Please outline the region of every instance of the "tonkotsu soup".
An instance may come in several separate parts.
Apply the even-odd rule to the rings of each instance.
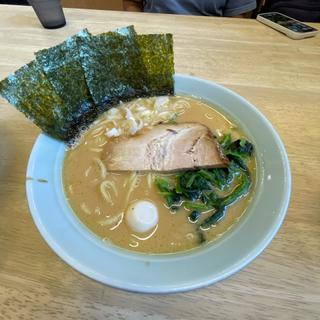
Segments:
[[[231,228],[241,217],[245,212],[252,197],[255,174],[255,157],[248,158],[246,164],[251,176],[251,184],[247,192],[239,197],[235,203],[229,204],[230,197],[224,196],[224,191],[214,189],[214,194],[221,198],[220,202],[226,206],[224,214],[214,223],[208,227],[203,222],[217,210],[212,208],[197,210],[198,200],[188,205],[183,197],[179,199],[179,204],[170,205],[168,193],[159,190],[159,181],[174,181],[181,172],[109,172],[105,163],[109,145],[122,137],[135,136],[145,127],[154,126],[160,123],[199,123],[207,126],[218,140],[226,133],[235,140],[244,137],[243,133],[230,120],[210,106],[200,100],[181,96],[138,99],[111,109],[102,115],[82,137],[80,142],[73,148],[67,151],[64,162],[63,179],[66,196],[74,212],[83,224],[104,241],[126,249],[147,253],[171,253],[193,249],[204,243],[208,243],[220,237]],[[130,215],[133,211],[137,212],[143,207],[140,213],[141,219],[146,219],[147,228],[132,224]],[[233,184],[230,188],[234,194],[240,190]],[[204,192],[201,197],[212,195],[210,190]],[[215,173],[203,170],[199,174]],[[153,211],[153,218],[148,214]],[[174,192],[179,192],[177,186]],[[188,182],[192,186],[193,180]],[[240,145],[244,145],[240,139]]]

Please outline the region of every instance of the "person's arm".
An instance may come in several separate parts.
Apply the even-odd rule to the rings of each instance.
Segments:
[[[143,10],[143,6],[142,1],[132,0],[123,0],[123,7],[125,11],[129,11],[142,12]]]
[[[223,16],[228,17],[247,17],[247,16],[250,12],[256,8],[256,0],[241,0],[243,1],[235,0],[227,0],[226,5],[223,12]]]

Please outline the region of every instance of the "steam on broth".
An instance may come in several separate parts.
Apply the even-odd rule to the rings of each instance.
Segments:
[[[228,207],[225,217],[210,228],[204,228],[200,230],[195,222],[198,218],[202,221],[211,216],[214,210],[196,212],[198,216],[194,219],[194,211],[182,205],[177,209],[169,206],[163,195],[159,191],[157,184],[158,179],[173,181],[178,173],[140,172],[109,172],[104,161],[110,143],[115,141],[118,137],[134,135],[145,127],[152,126],[162,123],[182,123],[195,122],[207,126],[218,139],[225,133],[232,133],[232,138],[237,139],[243,137],[242,131],[220,113],[200,100],[188,97],[179,96],[138,99],[111,109],[100,117],[89,130],[85,133],[76,147],[68,151],[64,162],[63,181],[67,198],[73,210],[80,220],[93,232],[105,241],[126,249],[149,253],[170,253],[191,249],[197,247],[204,241],[209,242],[218,238],[228,230],[238,221],[245,211],[252,197],[252,186],[247,194]],[[129,215],[135,210],[144,217],[150,210],[150,203],[154,206],[153,210],[152,223],[148,220],[150,227],[147,231],[134,222],[136,218]],[[252,182],[255,178],[255,160],[251,156],[246,164],[251,174]],[[202,233],[199,239],[199,229]]]

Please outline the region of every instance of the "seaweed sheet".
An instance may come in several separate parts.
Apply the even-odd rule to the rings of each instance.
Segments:
[[[64,116],[61,112],[65,107],[63,100],[58,96],[50,83],[35,61],[33,61],[17,70],[16,72],[0,82],[0,94],[5,98],[28,118],[44,131],[55,138],[66,140],[67,138],[67,130],[64,124]]]
[[[79,47],[81,43],[92,37],[86,28],[56,46],[36,52],[36,60],[51,83],[57,93],[65,103],[66,108],[64,112],[65,125],[69,128],[68,136],[75,139],[81,128],[89,124],[96,117],[97,113],[93,100],[88,89],[80,59],[80,52]]]
[[[55,138],[69,142],[73,141],[81,131],[93,122],[100,113],[122,101],[127,101],[137,97],[173,94],[174,84],[173,78],[174,70],[172,40],[172,35],[137,35],[132,27],[127,27],[93,37],[86,29],[68,39],[63,43],[55,47],[39,51],[36,55],[37,60],[33,61],[19,69],[12,75],[0,82],[0,94],[44,131]]]
[[[147,70],[147,80],[148,96],[167,95],[172,95],[174,92],[174,81],[173,77],[174,73],[173,39],[172,34],[147,34],[145,35],[138,35],[137,38],[145,66]]]
[[[147,95],[147,91],[145,87],[146,83],[145,79],[146,75],[146,69],[142,59],[140,48],[138,44],[136,34],[133,27],[122,28],[114,32],[103,33],[85,40],[81,45],[80,50],[83,68],[85,71],[86,81],[94,101],[103,111],[115,105],[121,101],[128,101],[133,98]]]

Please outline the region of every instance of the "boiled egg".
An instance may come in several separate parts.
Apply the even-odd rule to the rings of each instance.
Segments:
[[[144,200],[142,201],[138,201],[130,205],[126,213],[126,221],[128,225],[132,230],[136,232],[143,233],[149,231],[157,225],[159,218],[157,207],[153,203],[149,201]]]

